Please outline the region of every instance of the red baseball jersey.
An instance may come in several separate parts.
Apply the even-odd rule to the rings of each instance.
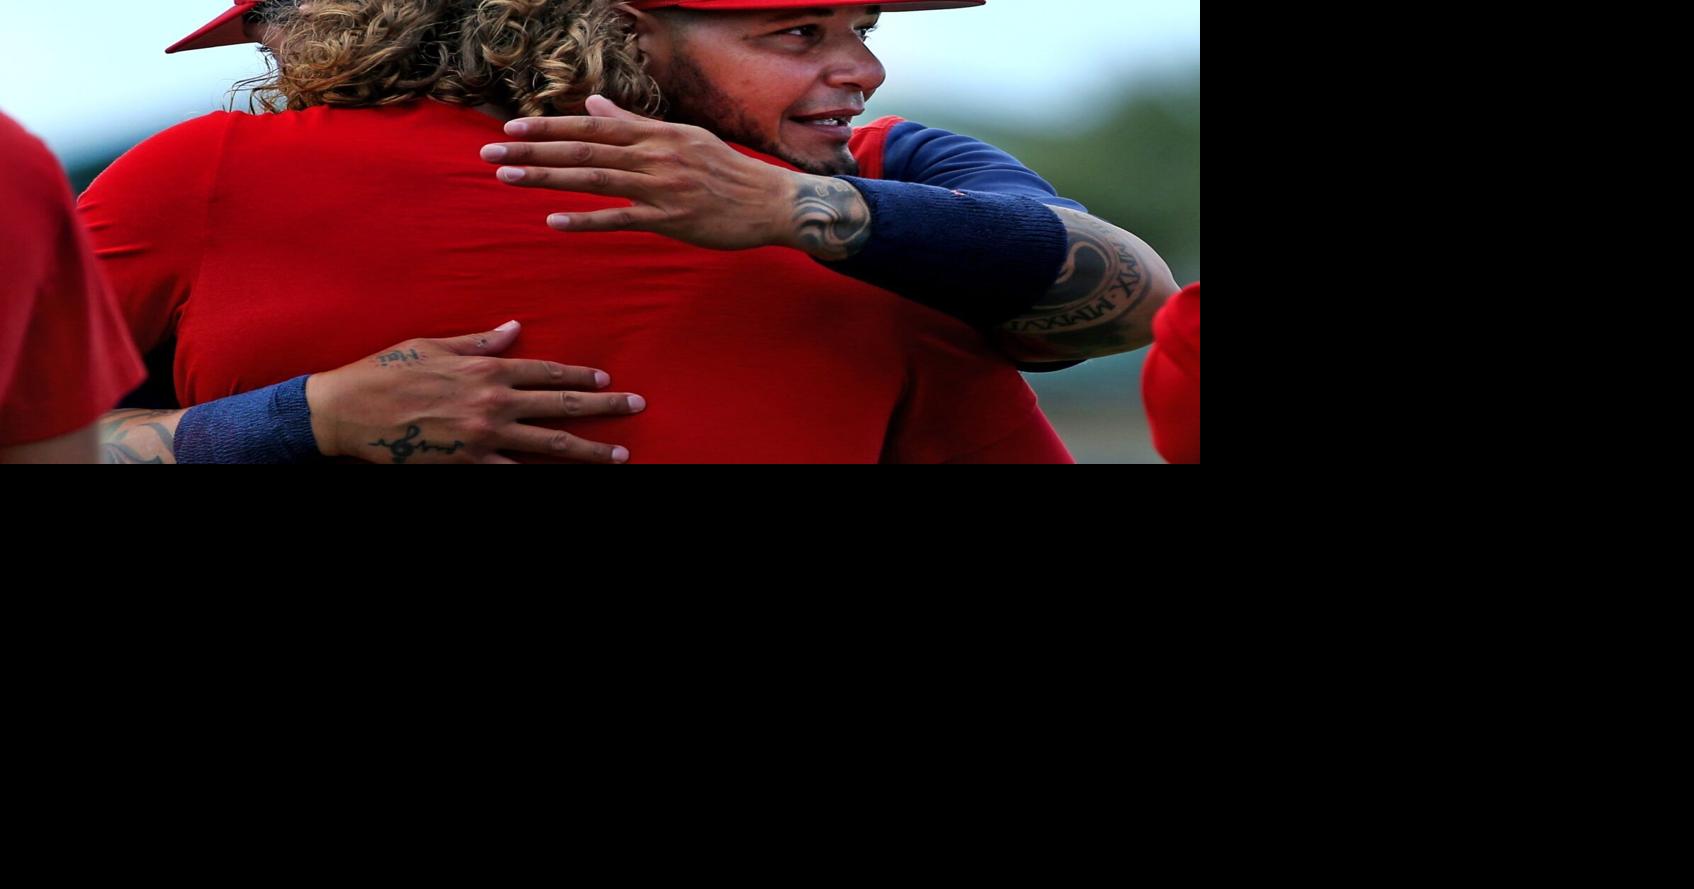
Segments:
[[[140,382],[145,372],[72,208],[70,187],[56,159],[41,142],[4,114],[0,114],[0,445],[8,446],[50,440],[90,425]]]
[[[520,319],[525,331],[506,357],[542,358],[609,371],[615,390],[644,394],[650,406],[641,416],[562,422],[574,435],[628,446],[634,462],[1073,462],[1016,369],[967,324],[826,269],[799,251],[780,248],[718,253],[648,233],[558,233],[543,224],[550,212],[587,212],[628,203],[598,196],[513,188],[499,182],[478,154],[481,145],[505,140],[500,122],[473,109],[424,101],[377,109],[315,109],[272,115],[216,113],[167,130],[120,158],[84,195],[81,208],[130,326],[145,351],[175,338],[175,389],[185,407],[345,364],[408,338],[459,335]]]
[[[1149,352],[1143,373],[1143,393],[1151,424],[1155,447],[1172,464],[1200,464],[1201,389],[1200,378],[1200,283],[1195,283],[1168,301],[1154,320],[1155,342]]]

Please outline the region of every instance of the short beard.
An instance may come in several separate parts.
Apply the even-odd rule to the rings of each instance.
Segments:
[[[667,105],[666,121],[703,127],[723,139],[781,159],[807,173],[822,176],[857,175],[859,168],[857,161],[845,147],[838,158],[820,161],[790,155],[764,137],[755,123],[733,99],[710,82],[692,58],[679,48],[669,67],[669,83],[663,87]]]

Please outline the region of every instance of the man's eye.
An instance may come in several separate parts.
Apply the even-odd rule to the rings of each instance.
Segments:
[[[867,26],[856,29],[860,35],[862,41],[868,41],[871,34],[878,30],[878,26]]]
[[[814,25],[808,25],[806,26],[800,26],[786,30],[781,34],[785,36],[791,35],[810,39],[818,34],[818,27]]]

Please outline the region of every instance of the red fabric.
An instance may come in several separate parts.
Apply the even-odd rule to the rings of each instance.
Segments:
[[[74,214],[69,186],[61,167],[45,146],[10,118],[0,113],[0,446],[46,441],[90,425],[139,384],[146,374]]]
[[[884,178],[885,168],[885,152],[888,135],[892,128],[904,122],[903,118],[891,116],[879,119],[864,127],[855,129],[849,144],[850,152],[860,165],[858,175],[863,178],[877,180]]]
[[[168,130],[119,159],[84,195],[83,210],[132,328],[145,351],[176,335],[175,385],[186,406],[343,365],[407,338],[460,335],[518,319],[526,328],[507,357],[542,358],[609,371],[614,389],[646,395],[651,407],[637,417],[568,422],[560,427],[590,439],[628,446],[636,462],[936,462],[974,454],[1044,420],[1020,374],[974,330],[944,315],[825,269],[804,254],[783,248],[717,253],[646,233],[556,233],[543,224],[551,211],[581,212],[625,204],[615,199],[507,187],[477,155],[482,144],[504,140],[500,122],[473,110],[428,101],[384,109],[318,109],[274,115],[214,114]],[[1006,462],[1074,462],[1054,437],[1003,454]]]
[[[1149,351],[1143,375],[1143,393],[1152,426],[1155,447],[1172,464],[1200,464],[1201,387],[1200,378],[1200,283],[1195,283],[1168,301],[1154,320],[1155,343]]]

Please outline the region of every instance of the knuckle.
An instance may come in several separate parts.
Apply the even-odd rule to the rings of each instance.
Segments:
[[[588,409],[588,404],[581,394],[571,392],[561,393],[561,410],[564,415],[570,417],[576,417],[584,415]]]
[[[591,145],[583,143],[578,143],[572,149],[570,154],[573,161],[580,163],[587,163],[593,159],[594,151]]]
[[[498,414],[511,404],[511,398],[506,389],[498,388],[489,388],[481,391],[473,398],[473,403],[481,415],[489,415]]]
[[[574,450],[576,441],[575,437],[563,432],[556,432],[549,439],[548,446],[551,451],[561,454],[568,454]]]

